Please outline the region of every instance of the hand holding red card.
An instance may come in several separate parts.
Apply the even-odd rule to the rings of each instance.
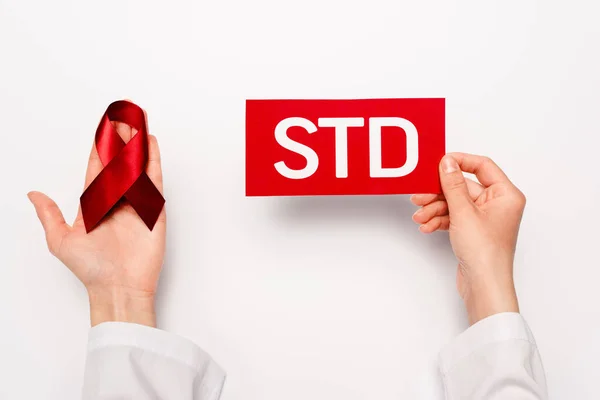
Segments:
[[[340,195],[378,194],[440,193],[438,164],[445,152],[445,99],[371,99],[367,100],[248,100],[246,106],[246,196]]]

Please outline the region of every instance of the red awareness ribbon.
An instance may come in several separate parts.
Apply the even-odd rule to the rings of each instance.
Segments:
[[[140,107],[128,101],[116,101],[109,105],[100,122],[95,135],[95,145],[104,168],[88,187],[81,196],[80,201],[85,228],[89,234],[123,197],[127,200],[150,230],[152,230],[166,201],[145,172],[148,161],[148,136],[145,115]],[[111,123],[116,121],[124,123],[136,129],[136,133],[127,144],[121,138]]]

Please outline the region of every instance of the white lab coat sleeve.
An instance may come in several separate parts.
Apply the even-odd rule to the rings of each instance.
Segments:
[[[476,323],[465,331],[452,343],[440,353],[440,368],[447,400],[544,400],[548,398],[545,376],[539,352],[532,334],[523,317],[517,313],[501,313],[486,318]]]
[[[124,399],[147,400],[218,400],[226,377],[224,371],[212,360],[210,356],[190,341],[176,335],[157,329],[137,324],[118,322],[106,322],[91,328],[89,335],[88,350],[84,377],[83,400],[111,400]]]

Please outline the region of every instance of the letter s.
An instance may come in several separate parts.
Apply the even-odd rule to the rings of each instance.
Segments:
[[[290,127],[297,126],[304,128],[310,134],[317,132],[317,127],[310,121],[304,118],[296,117],[291,117],[283,120],[278,123],[275,129],[275,139],[283,148],[301,155],[306,159],[307,164],[303,169],[297,170],[291,169],[286,165],[284,161],[280,161],[274,164],[276,170],[283,176],[290,179],[303,179],[311,176],[318,169],[319,159],[317,153],[311,148],[307,146],[290,139],[287,135],[287,131]]]

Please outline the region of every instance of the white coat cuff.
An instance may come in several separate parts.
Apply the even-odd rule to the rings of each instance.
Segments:
[[[443,375],[446,375],[450,369],[466,357],[488,345],[499,342],[514,340],[521,340],[526,341],[535,346],[535,340],[530,330],[522,316],[518,313],[502,313],[496,314],[479,321],[470,327],[455,339],[454,341],[441,351],[439,358],[440,369]]]
[[[187,366],[196,371],[204,371],[203,378],[205,386],[221,389],[226,375],[223,369],[205,352],[189,340],[174,334],[158,329],[133,323],[117,322],[104,322],[90,329],[88,344],[88,354],[103,348],[122,346],[138,348],[145,351],[150,352],[162,357],[168,358]]]

